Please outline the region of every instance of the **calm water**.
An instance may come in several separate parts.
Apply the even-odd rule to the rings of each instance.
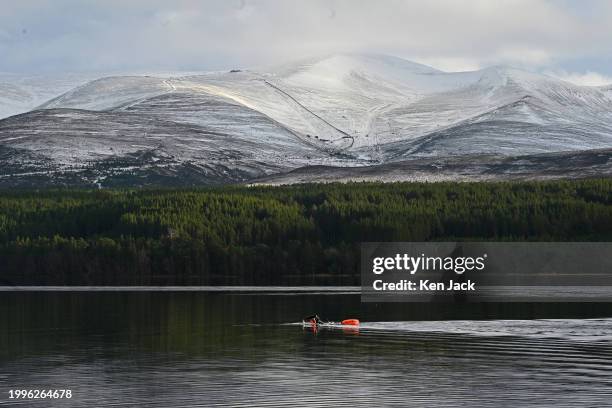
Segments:
[[[166,292],[162,293],[22,293],[0,292],[0,406],[19,405],[8,400],[8,390],[14,388],[38,389],[71,388],[74,398],[60,402],[21,400],[22,406],[146,406],[169,407],[198,406],[550,406],[612,406],[612,319],[602,317],[593,319],[417,321],[408,319],[468,316],[481,318],[499,314],[538,315],[542,310],[533,306],[491,306],[469,310],[446,305],[431,306],[409,305],[362,305],[358,294],[324,293],[315,294]],[[314,312],[330,319],[358,317],[365,321],[358,332],[327,328],[314,333],[295,324],[302,316]],[[587,306],[576,312],[561,306],[548,306],[546,313],[604,315],[611,311],[601,306]]]

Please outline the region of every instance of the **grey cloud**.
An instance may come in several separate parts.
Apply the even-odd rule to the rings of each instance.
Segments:
[[[62,70],[211,69],[279,63],[307,56],[338,51],[361,51],[393,54],[425,62],[443,61],[446,69],[497,64],[523,65],[529,67],[553,67],[565,60],[612,54],[612,47],[608,39],[612,37],[612,7],[608,1],[485,0],[379,1],[341,0],[230,0],[208,1],[116,0],[83,2],[75,0],[38,1],[23,0],[0,7],[0,70],[9,71]]]

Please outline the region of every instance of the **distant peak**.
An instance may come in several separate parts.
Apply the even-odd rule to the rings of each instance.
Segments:
[[[340,55],[357,59],[368,60],[374,62],[381,63],[400,68],[407,69],[420,73],[439,73],[443,72],[432,67],[396,56],[376,53],[341,53],[335,55]]]
[[[356,71],[361,72],[373,72],[373,73],[393,70],[394,71],[415,74],[433,74],[442,72],[432,67],[404,59],[399,57],[381,54],[369,53],[343,52],[339,53],[331,53],[308,58],[288,63],[269,69],[268,72],[283,76],[289,76],[299,72],[314,70],[323,69],[329,72],[334,71],[339,74]]]
[[[488,67],[479,71],[481,75],[479,83],[485,83],[499,85],[505,85],[511,80],[513,83],[527,85],[525,84],[544,83],[565,83],[559,79],[535,72],[510,66],[497,65],[495,66]],[[566,83],[568,86],[572,84]]]

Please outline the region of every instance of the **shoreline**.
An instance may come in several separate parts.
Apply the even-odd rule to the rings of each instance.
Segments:
[[[228,286],[124,286],[39,286],[20,285],[18,286],[0,286],[0,292],[245,292],[249,293],[270,292],[288,293],[297,292],[304,292],[353,293],[357,294],[361,293],[361,286]]]

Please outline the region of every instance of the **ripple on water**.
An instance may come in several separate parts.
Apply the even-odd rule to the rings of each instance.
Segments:
[[[161,328],[139,335],[121,332],[110,335],[82,335],[68,329],[53,334],[55,343],[49,350],[34,349],[0,360],[0,386],[3,390],[26,385],[30,388],[71,387],[75,397],[60,406],[146,406],[159,407],[230,406],[234,407],[275,406],[329,407],[334,406],[501,407],[531,406],[542,407],[610,406],[612,394],[612,319],[573,320],[394,322],[364,322],[358,333],[326,328],[315,334],[296,325],[234,325],[221,329],[208,325],[196,336],[197,324],[177,337]],[[48,401],[21,401],[11,405],[48,406]],[[0,399],[0,405],[8,405],[7,399]],[[20,336],[24,333],[14,332],[9,336]]]

